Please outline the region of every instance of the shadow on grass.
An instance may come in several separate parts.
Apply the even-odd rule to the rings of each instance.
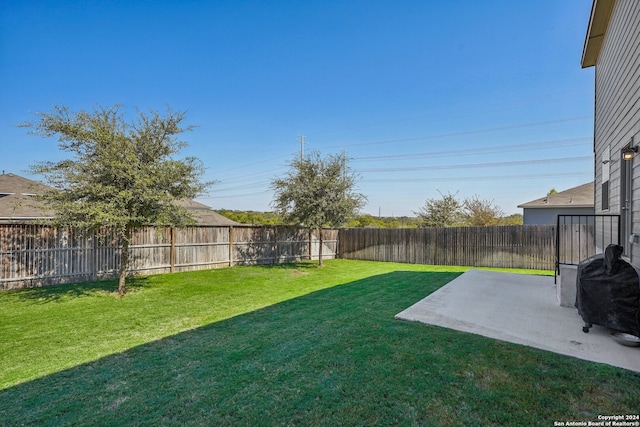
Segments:
[[[303,270],[314,269],[319,267],[317,261],[302,261],[300,262],[283,263],[273,264],[261,264],[260,266],[267,269],[282,270]]]
[[[54,302],[69,298],[88,296],[98,293],[110,293],[117,294],[118,279],[108,279],[94,282],[86,282],[80,283],[55,285],[4,291],[5,295],[20,299],[35,301],[39,303],[45,303]],[[307,270],[319,268],[317,263],[309,262],[299,262],[295,263],[271,264],[261,265],[262,269],[287,270],[303,272]],[[151,276],[132,276],[127,278],[127,292],[134,292],[148,286]]]
[[[117,294],[118,283],[118,279],[108,279],[99,281],[46,286],[5,291],[7,296],[27,300],[35,301],[39,303],[44,303],[55,302],[70,298],[75,298],[93,295],[97,293],[110,293]],[[149,278],[144,276],[127,277],[127,292],[134,292],[147,286]]]
[[[394,425],[534,425],[579,415],[581,420],[604,413],[632,413],[640,404],[637,377],[621,370],[449,330],[394,320],[394,315],[457,277],[458,273],[431,273],[397,271],[326,289],[144,345],[23,384],[0,391],[0,425]],[[597,394],[584,391],[597,387]]]

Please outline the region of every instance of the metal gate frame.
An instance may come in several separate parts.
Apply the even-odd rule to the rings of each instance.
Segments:
[[[555,273],[556,279],[559,274],[560,264],[569,265],[578,265],[580,261],[588,258],[596,254],[595,248],[599,247],[603,250],[610,244],[620,244],[621,238],[621,220],[620,215],[557,215],[556,232],[556,242]],[[564,254],[566,249],[563,244],[568,239],[561,239],[561,228],[566,229],[568,225],[572,233],[573,228],[582,224],[594,226],[593,245],[593,254],[589,250],[585,258],[576,260],[572,257],[567,261],[564,257],[561,262],[561,254]],[[582,234],[582,227],[578,228],[577,246],[581,246],[584,241],[589,239],[589,235]],[[576,239],[570,238],[571,246],[568,251],[573,255],[574,251],[573,243]]]

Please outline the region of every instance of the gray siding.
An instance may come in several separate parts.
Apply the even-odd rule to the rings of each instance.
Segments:
[[[594,208],[523,208],[523,225],[556,225],[557,221],[557,215],[594,215]]]
[[[615,5],[595,69],[595,117],[594,136],[596,191],[595,203],[596,213],[613,214],[621,214],[620,150],[629,143],[633,136],[635,145],[640,144],[640,76],[638,71],[640,67],[640,2],[636,0],[619,0]],[[601,202],[602,167],[602,154],[610,144],[611,150],[609,199],[610,206],[609,210],[603,210]],[[633,180],[632,213],[640,208],[640,156],[634,159],[633,172]],[[631,259],[636,266],[640,265],[640,247],[631,248]],[[640,233],[640,214],[635,214],[632,218],[632,232]],[[624,242],[628,236],[622,236]]]

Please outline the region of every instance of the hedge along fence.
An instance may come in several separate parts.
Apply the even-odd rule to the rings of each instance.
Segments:
[[[555,227],[551,225],[529,225],[522,226],[466,227],[399,229],[352,228],[340,230],[339,250],[340,258],[421,264],[533,269],[555,270]]]
[[[160,227],[145,227],[134,233],[130,247],[130,274],[155,274],[216,268],[244,264],[263,264],[289,262],[310,259],[318,259],[320,248],[319,236],[297,227],[221,226],[197,226],[182,228]],[[99,280],[118,276],[120,249],[115,235],[108,228],[88,236],[73,229],[63,229],[37,224],[0,224],[0,290]],[[326,229],[322,231],[322,258],[333,258],[337,256],[338,230]]]

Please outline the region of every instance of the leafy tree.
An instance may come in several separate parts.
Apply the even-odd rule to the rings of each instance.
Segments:
[[[457,193],[452,195],[451,192],[445,195],[438,191],[442,195],[440,199],[431,198],[426,200],[425,204],[418,212],[414,212],[418,217],[419,227],[449,227],[459,225],[462,220],[462,212],[463,204],[456,199]]]
[[[408,217],[404,216],[400,217],[375,217],[370,214],[361,214],[349,221],[346,225],[348,227],[358,227],[381,228],[416,228],[418,223],[418,219],[414,217]]]
[[[363,206],[366,199],[362,194],[356,192],[357,175],[348,167],[346,154],[328,156],[323,158],[318,152],[313,152],[305,158],[294,157],[290,164],[289,170],[284,178],[273,179],[274,199],[271,204],[286,223],[302,225],[310,230],[320,230],[326,226],[342,226]],[[320,232],[320,244],[319,265],[322,265],[322,236]]]
[[[203,164],[193,156],[178,160],[174,157],[187,143],[177,140],[177,135],[192,129],[192,126],[181,127],[185,113],[169,110],[164,117],[152,110],[147,114],[138,111],[137,121],[126,121],[117,105],[109,108],[97,107],[91,112],[85,111],[73,112],[63,106],[56,106],[52,113],[39,113],[39,120],[22,124],[22,127],[32,128],[31,134],[47,137],[57,136],[60,149],[72,154],[72,158],[59,161],[44,161],[31,166],[33,173],[44,175],[54,189],[40,196],[47,206],[55,211],[54,225],[74,227],[90,232],[107,226],[115,231],[121,246],[118,292],[123,296],[126,291],[126,275],[129,262],[129,246],[133,231],[148,224],[181,226],[193,221],[187,211],[174,203],[176,199],[197,197],[210,184],[200,182],[199,178],[204,171]]]
[[[465,199],[463,203],[463,216],[465,225],[476,226],[487,226],[498,225],[504,213],[499,206],[494,204],[493,200],[486,199],[482,199],[477,195],[475,195],[470,198]]]
[[[522,225],[523,223],[523,215],[521,214],[512,214],[501,219],[501,224],[504,225]]]
[[[558,191],[554,188],[552,188],[552,189],[548,191],[547,196],[550,196],[558,193]]]
[[[214,211],[225,217],[242,224],[263,225],[277,225],[281,223],[281,219],[276,214],[272,212],[244,211],[235,210],[220,209]]]
[[[398,217],[380,217],[369,214],[357,214],[347,221],[343,226],[358,228],[358,227],[381,228],[415,228],[417,225],[417,218],[404,216]],[[216,212],[230,219],[243,224],[268,225],[279,225],[283,223],[282,217],[273,212],[248,211],[221,209],[217,209]]]
[[[360,214],[351,219],[346,225],[348,227],[363,228],[367,227],[372,228],[382,228],[386,227],[384,220],[382,218],[376,217],[370,214]]]

